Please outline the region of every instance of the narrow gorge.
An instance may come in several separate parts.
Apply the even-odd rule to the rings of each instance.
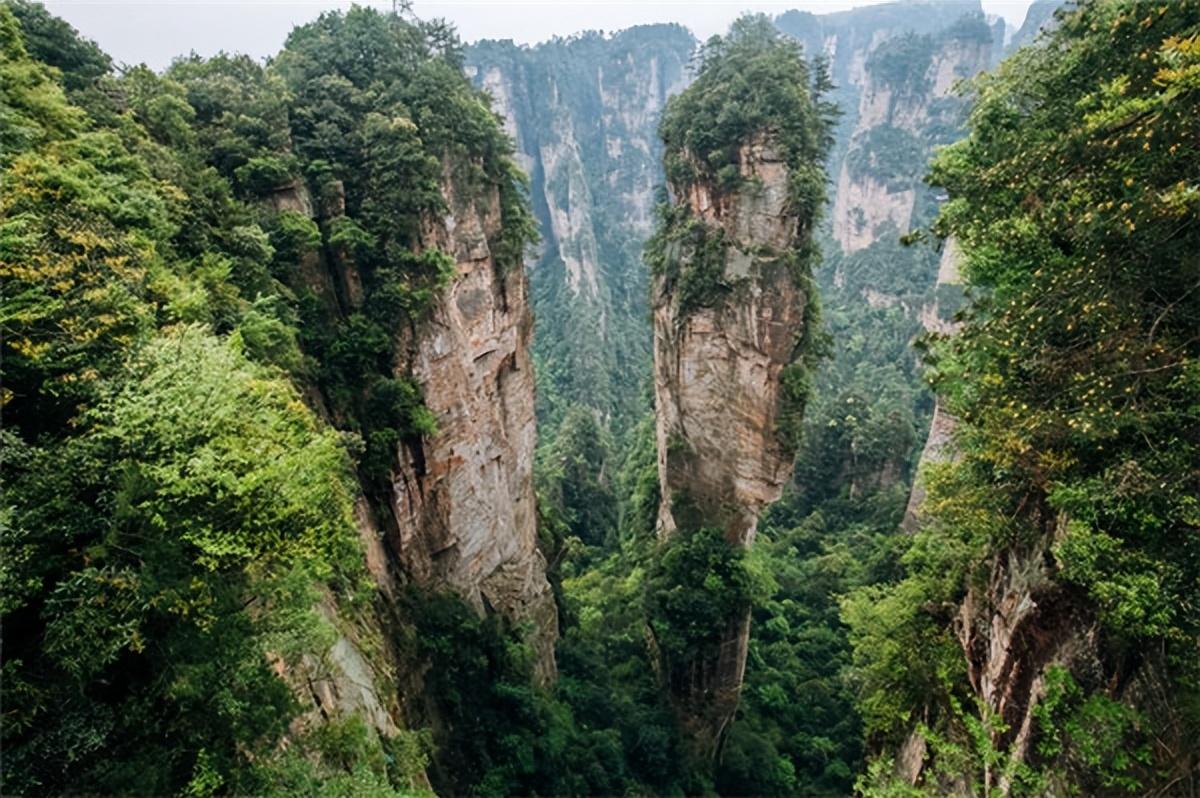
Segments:
[[[894,798],[1200,797],[1200,408],[1200,116],[1200,0],[1022,0],[997,17],[995,0],[901,0],[825,13],[812,1],[775,15],[728,13],[717,33],[699,8],[606,9],[612,20],[662,19],[609,32],[563,30],[555,8],[483,4],[459,21],[475,41],[413,4],[303,12],[271,44],[248,8],[224,8],[218,28],[153,26],[157,7],[122,7],[120,34],[82,4],[0,0],[0,449],[0,792],[6,795],[511,796],[699,795]],[[160,37],[182,56],[135,65]],[[233,33],[262,38],[254,55],[236,55]],[[215,13],[203,4],[170,10],[181,19]]]

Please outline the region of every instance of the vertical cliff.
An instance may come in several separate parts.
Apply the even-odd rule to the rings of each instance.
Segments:
[[[955,103],[947,102],[955,79],[972,76],[992,63],[1003,41],[1003,22],[985,23],[979,0],[954,0],[937,4],[917,2],[891,3],[822,15],[792,10],[776,18],[776,26],[802,43],[807,53],[826,57],[835,87],[830,97],[841,107],[829,172],[838,175],[831,217],[835,240],[844,252],[857,251],[875,239],[889,220],[903,233],[922,202],[915,196],[929,151],[934,145],[953,140]]]
[[[569,404],[583,404],[620,429],[643,412],[644,376],[649,373],[650,339],[646,308],[647,278],[640,259],[642,245],[652,230],[655,187],[662,183],[661,148],[655,130],[668,97],[686,85],[686,66],[696,41],[679,25],[652,25],[608,35],[592,32],[522,48],[510,42],[480,42],[469,48],[467,69],[475,84],[488,91],[516,143],[519,162],[530,177],[530,195],[543,241],[529,263],[535,316],[540,330],[533,347],[544,373],[538,416],[552,429]]]
[[[419,583],[450,586],[481,612],[498,612],[518,624],[529,623],[537,676],[544,682],[553,678],[557,612],[545,573],[545,561],[537,546],[537,515],[532,468],[536,439],[533,369],[529,351],[532,327],[527,278],[520,264],[500,265],[490,247],[503,225],[497,189],[478,199],[464,199],[449,179],[443,184],[449,212],[422,225],[421,244],[453,255],[455,272],[426,317],[405,334],[405,372],[415,380],[437,422],[437,433],[401,445],[387,498],[395,525],[390,542],[408,574]]]
[[[536,438],[533,370],[529,352],[532,327],[527,278],[521,266],[500,263],[492,250],[504,232],[499,186],[469,193],[452,178],[453,163],[446,162],[440,188],[447,212],[422,218],[417,243],[420,251],[446,254],[448,274],[420,319],[393,318],[396,344],[392,377],[411,382],[423,398],[435,431],[405,437],[392,448],[387,480],[365,483],[366,497],[357,516],[365,541],[381,540],[394,566],[388,569],[379,552],[372,572],[381,588],[391,595],[403,584],[456,591],[481,614],[497,612],[516,624],[529,624],[537,678],[544,683],[553,679],[557,613],[546,577],[544,558],[538,549],[532,467]],[[351,315],[363,302],[360,266],[340,249],[330,248],[324,258],[307,258],[304,287],[322,297],[332,313]],[[300,183],[273,195],[276,209],[313,212],[323,228],[335,229],[347,219],[343,196],[314,210],[307,188]]]
[[[368,547],[368,564],[384,601],[379,620],[397,661],[407,659],[401,692],[420,691],[419,656],[400,650],[402,633],[416,619],[405,617],[402,588],[414,586],[421,595],[451,590],[481,617],[497,615],[523,635],[533,651],[534,678],[543,683],[553,680],[557,614],[537,542],[532,466],[536,441],[531,304],[522,258],[533,228],[507,138],[483,96],[463,77],[457,49],[437,57],[412,50],[427,32],[399,18],[359,8],[345,15],[327,15],[294,33],[274,66],[292,90],[290,157],[301,161],[303,175],[273,193],[273,208],[292,229],[311,226],[288,278],[301,303],[302,341],[315,366],[310,395],[334,424],[362,440],[357,474],[363,491],[355,518]],[[379,52],[366,64],[350,53],[363,40],[373,41]],[[375,91],[380,84],[390,87],[386,98]]]
[[[777,498],[790,472],[792,447],[778,435],[787,402],[782,373],[797,360],[799,344],[814,321],[805,268],[797,263],[797,252],[806,248],[812,222],[789,202],[790,170],[779,143],[767,134],[737,147],[734,158],[740,185],[730,191],[707,181],[672,185],[679,203],[674,210],[689,219],[695,239],[671,242],[666,270],[654,280],[652,298],[655,350],[654,386],[661,497],[658,534],[669,537],[684,521],[682,515],[695,513],[702,524],[722,527],[728,540],[740,546],[752,543],[759,513]],[[712,279],[713,294],[698,298],[693,286],[698,279]]]
[[[922,181],[933,149],[959,138],[968,100],[954,92],[955,82],[984,70],[996,57],[1004,40],[1004,23],[986,19],[977,0],[949,3],[889,3],[824,16],[791,11],[777,18],[776,25],[828,59],[842,116],[837,126],[828,169],[835,177],[830,212],[817,232],[823,261],[816,275],[832,336],[832,357],[814,377],[813,399],[805,426],[794,489],[798,511],[813,512],[825,501],[837,502],[846,486],[865,520],[873,507],[894,506],[898,523],[934,409],[931,395],[923,383],[919,358],[909,343],[923,332],[932,312],[947,320],[958,306],[955,287],[938,284],[939,256],[933,246],[902,244],[901,236],[930,223],[943,197]]]
[[[655,391],[660,501],[657,530],[666,547],[684,546],[708,529],[720,534],[732,552],[752,544],[759,513],[777,497],[791,470],[792,434],[803,407],[808,363],[806,343],[815,326],[815,306],[810,284],[812,226],[823,195],[823,158],[829,110],[820,103],[821,78],[811,73],[798,48],[759,17],[738,21],[725,39],[706,44],[695,83],[670,103],[661,126],[672,203],[661,210],[659,226],[646,251],[653,278]],[[749,604],[735,599],[706,638],[687,648],[669,648],[658,633],[662,667],[669,691],[698,757],[711,759],[735,711],[745,666],[749,629]]]
[[[966,17],[936,34],[905,33],[886,40],[866,55],[855,126],[839,174],[832,213],[832,235],[845,255],[864,249],[888,231],[893,235],[907,231],[913,222],[925,164],[933,147],[953,140],[963,106],[952,94],[956,83],[989,67],[993,50],[992,29],[979,17]]]
[[[921,308],[920,318],[922,326],[927,333],[951,335],[961,326],[953,317],[964,301],[961,285],[961,267],[962,253],[955,239],[949,238],[944,244],[939,266],[933,302]],[[925,497],[925,490],[920,481],[920,468],[954,458],[952,435],[957,422],[944,408],[941,402],[936,401],[926,440],[918,461],[916,477],[913,482],[901,527],[906,532],[913,532],[920,524],[920,506]]]
[[[1197,584],[1191,572],[1196,561],[1197,429],[1194,379],[1169,376],[1194,370],[1197,356],[1196,201],[1167,206],[1157,198],[1186,188],[1178,176],[1197,160],[1196,118],[1175,93],[1197,66],[1174,71],[1200,24],[1198,5],[1088,2],[1059,14],[1042,44],[1020,50],[982,83],[966,139],[934,158],[930,179],[954,198],[935,226],[961,250],[970,304],[957,329],[932,343],[929,361],[941,408],[957,417],[952,466],[927,459],[928,495],[901,583],[860,597],[882,610],[872,618],[864,603],[851,607],[852,639],[886,628],[898,648],[938,639],[942,665],[875,652],[867,656],[867,703],[884,698],[874,722],[881,741],[912,729],[899,751],[900,777],[928,792],[963,794],[1189,795],[1196,790]],[[1071,204],[1088,210],[1077,214],[1050,211]],[[1098,102],[1106,109],[1102,124],[1090,112]],[[935,668],[956,675],[936,683]]]

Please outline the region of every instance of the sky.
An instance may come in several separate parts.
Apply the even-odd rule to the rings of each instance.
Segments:
[[[314,18],[325,10],[350,6],[338,0],[260,0],[253,2],[174,0],[43,0],[50,11],[70,22],[85,36],[94,40],[120,64],[145,63],[158,70],[167,66],[174,57],[194,51],[206,57],[222,50],[264,58],[278,51],[291,28]],[[626,0],[415,0],[414,11],[421,18],[443,17],[455,23],[461,37],[468,43],[483,38],[509,39],[528,44],[585,30],[619,30],[633,25],[660,22],[678,22],[687,26],[701,39],[724,31],[730,22],[744,11],[760,11],[775,15],[794,8],[822,13],[875,4],[883,0],[664,0],[653,2]],[[1011,28],[1019,27],[1032,0],[981,0],[985,13],[1003,16]],[[361,4],[390,9],[392,0],[360,0]]]

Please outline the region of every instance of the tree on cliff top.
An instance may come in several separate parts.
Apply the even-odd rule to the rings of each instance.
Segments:
[[[824,198],[824,179],[820,166],[832,141],[832,125],[837,113],[836,105],[821,98],[832,87],[824,61],[806,62],[799,44],[775,28],[765,15],[745,15],[734,22],[726,36],[712,36],[696,55],[696,81],[667,105],[659,130],[666,147],[665,166],[669,181],[678,189],[697,181],[714,182],[727,190],[738,186],[737,150],[757,137],[769,138],[779,149],[793,176],[792,199],[801,213],[814,215]],[[812,179],[799,181],[801,175]]]
[[[788,211],[800,220],[800,227],[786,252],[768,253],[759,249],[758,255],[785,259],[798,283],[808,283],[816,254],[810,235],[825,199],[826,176],[822,164],[829,148],[836,107],[822,98],[831,87],[824,61],[806,62],[800,45],[774,28],[765,15],[739,17],[725,36],[713,36],[701,48],[695,60],[696,80],[667,104],[658,132],[664,143],[664,167],[669,184],[677,196],[684,194],[698,183],[717,193],[728,193],[746,186],[741,163],[743,148],[760,142],[772,151],[763,156],[780,158],[786,167]],[[733,244],[720,227],[707,225],[694,216],[686,203],[663,202],[658,206],[658,225],[643,254],[652,273],[663,277],[678,301],[681,318],[695,308],[716,305],[733,285],[723,271],[728,248]],[[798,347],[803,354],[817,351],[814,339]],[[815,311],[805,331],[811,333],[817,330]],[[815,292],[809,292],[811,307],[815,310]]]

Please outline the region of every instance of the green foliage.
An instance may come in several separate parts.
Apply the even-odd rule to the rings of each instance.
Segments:
[[[357,714],[341,718],[329,719],[314,729],[298,736],[285,751],[277,752],[257,763],[252,775],[254,794],[268,796],[335,796],[339,798],[408,798],[431,795],[421,785],[429,759],[428,752],[432,744],[427,732],[402,732],[391,738],[378,738]]]
[[[670,784],[678,757],[672,746],[672,723],[664,709],[655,705],[656,688],[647,670],[643,652],[634,662],[618,665],[616,673],[606,675],[592,643],[563,641],[562,675],[553,695],[533,688],[531,681],[531,654],[513,631],[504,629],[495,619],[482,620],[456,596],[411,594],[418,652],[431,664],[426,676],[432,711],[439,719],[438,755],[433,758],[431,776],[441,789],[458,794],[496,795],[533,794],[570,795],[617,794]],[[640,649],[640,635],[630,641],[634,653]],[[636,623],[637,612],[623,616]],[[589,630],[589,640],[599,640],[594,630]]]
[[[290,690],[268,669],[267,651],[293,656],[320,646],[311,584],[334,576],[331,566],[361,568],[352,532],[346,458],[332,433],[321,428],[290,386],[199,327],[186,327],[161,334],[140,351],[124,373],[101,386],[108,398],[78,421],[84,433],[55,445],[21,446],[6,489],[6,500],[18,507],[6,545],[18,551],[35,592],[10,593],[5,603],[5,628],[24,633],[8,645],[15,671],[9,675],[27,699],[6,704],[6,791],[55,790],[56,785],[160,793],[179,789],[193,763],[227,782],[248,767],[253,752],[272,748],[294,711]]]
[[[905,129],[886,125],[879,125],[869,129],[863,137],[856,138],[854,146],[848,154],[846,161],[848,172],[851,178],[861,181],[869,177],[884,183],[890,191],[906,189],[924,174],[926,161],[926,152],[922,141]]]
[[[992,30],[983,14],[977,12],[963,15],[941,33],[940,38],[944,40],[955,40],[960,42],[990,45],[994,42]]]
[[[563,534],[575,538],[581,545],[612,548],[616,545],[618,529],[618,504],[611,473],[607,473],[608,464],[614,459],[612,442],[604,432],[592,410],[579,406],[571,408],[564,418],[551,445],[541,452],[544,462],[538,473],[542,496],[560,510],[565,527]]]
[[[829,142],[829,129],[835,110],[820,99],[829,86],[822,65],[810,66],[802,57],[799,45],[778,31],[766,17],[747,15],[738,19],[725,37],[714,36],[701,47],[695,81],[667,105],[659,130],[665,145],[665,164],[667,179],[681,194],[698,181],[725,193],[741,186],[737,150],[758,137],[766,137],[779,149],[790,169],[792,182],[789,199],[796,208],[818,208],[824,195],[824,182],[819,166]]]
[[[398,349],[402,325],[419,322],[457,270],[454,258],[421,239],[422,224],[448,211],[489,217],[491,191],[499,198],[500,218],[489,247],[501,271],[519,262],[534,233],[521,182],[511,160],[511,146],[483,99],[461,75],[459,45],[451,30],[438,23],[412,22],[357,6],[346,13],[329,13],[291,33],[269,76],[286,86],[288,121],[299,167],[316,193],[318,218],[327,254],[351,282],[361,282],[361,294],[325,290],[301,302],[302,344],[318,364],[315,375],[338,425],[360,434],[366,444],[361,470],[371,490],[387,481],[399,445],[436,432],[436,419],[422,404],[416,384],[394,373],[404,357]],[[251,155],[233,172],[243,189],[264,194],[287,183],[296,171],[277,155]],[[284,214],[271,234],[296,262],[316,245],[310,226]],[[211,115],[223,128],[242,105],[262,103],[256,93],[245,99],[210,90],[214,105]],[[317,288],[302,270],[279,268],[275,271],[303,296]],[[262,140],[250,139],[237,150],[252,153]],[[454,194],[455,208],[448,207],[444,190]],[[228,62],[222,68],[242,70],[244,65]],[[218,100],[234,106],[224,111]]]
[[[230,348],[190,326],[158,339],[140,352],[120,392],[97,409],[99,427],[110,430],[104,442],[113,471],[121,473],[123,489],[116,497],[117,506],[136,517],[143,512],[155,534],[170,534],[195,548],[194,560],[213,570],[236,561],[268,561],[282,551],[294,556],[326,550],[349,526],[347,485],[328,476],[345,472],[344,455],[331,431],[319,431],[312,416],[299,404],[293,389],[278,381],[261,380],[261,372]]]
[[[66,22],[52,15],[40,4],[26,0],[8,0],[7,5],[19,24],[25,47],[33,59],[60,71],[63,87],[76,103],[101,78],[109,73],[112,67],[111,59],[99,49],[94,42],[80,38]]]
[[[5,472],[0,603],[5,631],[3,792],[9,793],[410,795],[424,765],[425,748],[405,739],[381,740],[358,721],[282,746],[300,706],[278,673],[332,646],[334,630],[314,609],[323,593],[350,612],[362,602],[363,561],[350,515],[354,490],[345,438],[321,423],[288,379],[323,369],[300,354],[295,295],[275,278],[294,284],[322,245],[319,226],[301,212],[269,210],[258,200],[298,174],[289,151],[288,94],[279,79],[246,58],[185,59],[161,77],[141,67],[108,77],[108,60],[36,5],[0,4],[0,271],[5,279],[4,346]],[[409,380],[366,380],[361,403],[381,429],[432,435],[435,425]],[[429,287],[446,281],[448,257],[436,251],[405,252],[385,281],[402,288],[407,310],[429,303]],[[389,355],[392,337],[368,317],[396,306],[374,303],[353,328],[370,353],[335,348],[334,368],[368,375]]]
[[[889,39],[873,50],[867,60],[866,69],[872,78],[902,96],[921,95],[929,90],[931,78],[927,72],[933,56],[936,39],[932,36],[909,33]]]
[[[322,242],[321,231],[314,221],[308,217],[294,211],[284,210],[272,217],[269,221],[268,233],[275,256],[275,263],[284,268],[292,269],[308,254],[318,250]],[[291,275],[277,272],[275,276],[283,282],[291,282]],[[331,244],[337,245],[341,242],[335,242],[331,233]]]
[[[829,145],[834,109],[820,97],[830,87],[822,63],[810,68],[796,44],[782,35],[763,17],[746,16],[736,21],[726,38],[714,37],[702,47],[696,81],[667,105],[659,131],[665,147],[664,163],[667,177],[677,197],[687,196],[692,186],[701,182],[716,194],[755,190],[745,185],[740,166],[741,149],[756,142],[779,149],[788,168],[788,209],[812,225],[824,198],[824,177],[820,164]],[[724,240],[724,230],[710,230],[706,221],[692,218],[682,202],[677,208],[661,208],[655,234],[647,244],[645,256],[652,273],[666,276],[666,287],[674,290],[683,317],[696,308],[716,305],[732,286],[725,269],[732,243]],[[807,240],[801,240],[796,253],[742,252],[743,257],[769,261],[782,255],[790,261],[798,279],[803,279],[812,261]]]
[[[1187,749],[1200,721],[1195,711],[1196,568],[1197,431],[1200,427],[1196,404],[1197,236],[1194,187],[1179,177],[1198,158],[1195,115],[1188,109],[1198,90],[1195,39],[1200,29],[1200,5],[1116,0],[1084,3],[1064,15],[1042,46],[1019,51],[994,74],[977,78],[968,138],[939,152],[930,179],[951,194],[933,229],[956,238],[965,253],[968,300],[959,334],[931,341],[928,373],[946,409],[961,420],[955,439],[961,456],[951,469],[930,470],[924,515],[930,520],[904,558],[906,576],[895,585],[854,593],[845,603],[867,728],[895,735],[923,714],[933,773],[1005,771],[1029,794],[1121,794],[1165,784],[1191,766]],[[1049,673],[1030,760],[1023,766],[1008,757],[1011,736],[987,706],[976,706],[951,667],[957,657],[949,613],[969,587],[985,590],[995,563],[1009,556],[1044,558],[1050,588],[1080,603],[1072,618],[1095,618],[1103,630],[1091,667],[1071,661]],[[1119,686],[1134,651],[1162,653],[1139,659],[1141,678],[1162,679],[1175,698],[1168,707]],[[1149,748],[1139,735],[1146,722],[1174,730]],[[947,651],[915,662],[906,651]]]
[[[630,221],[645,212],[630,205],[629,198],[644,196],[649,181],[660,180],[662,151],[654,132],[658,114],[605,114],[606,107],[639,102],[648,89],[657,96],[683,79],[695,43],[690,33],[680,25],[658,24],[605,33],[593,31],[523,47],[510,42],[480,41],[468,47],[466,56],[477,86],[496,70],[506,78],[507,106],[521,134],[517,143],[534,165],[530,173],[532,206],[541,230],[552,231],[551,207],[564,210],[582,223],[546,237],[529,272],[530,292],[537,329],[532,345],[538,375],[537,408],[540,441],[553,441],[557,425],[576,404],[595,410],[619,449],[649,406],[651,350],[650,320],[646,309],[649,279],[641,259],[644,232]],[[567,261],[582,262],[596,278],[576,285]],[[572,142],[566,157],[554,156],[567,129]],[[646,141],[646,147],[628,145],[633,141]]]
[[[715,775],[720,794],[837,796],[848,794],[863,755],[862,724],[854,705],[854,693],[842,674],[850,660],[845,627],[840,623],[837,595],[851,586],[885,578],[893,567],[886,552],[892,529],[882,526],[879,532],[860,522],[818,512],[805,516],[795,513],[790,496],[763,517],[750,559],[753,566],[767,569],[768,597],[757,600],[753,609],[750,646],[741,703]]]
[[[1134,710],[1099,693],[1087,695],[1064,667],[1053,667],[1046,673],[1046,694],[1034,711],[1038,724],[1038,755],[1055,763],[1058,780],[1068,783],[1087,773],[1086,779],[1104,789],[1114,788],[1127,793],[1136,793],[1144,788],[1134,773],[1136,765],[1150,765],[1153,760],[1144,719]]]
[[[1066,18],[1055,36],[1056,48],[1024,50],[979,86],[980,100],[971,117],[972,135],[936,160],[933,176],[955,195],[939,220],[939,230],[960,235],[972,284],[988,292],[970,308],[964,333],[935,347],[933,378],[972,430],[970,455],[988,474],[1003,475],[1012,492],[1033,489],[1072,519],[1071,532],[1060,548],[1064,577],[1095,589],[1102,613],[1129,638],[1190,636],[1195,629],[1173,609],[1191,602],[1192,591],[1176,568],[1193,560],[1188,531],[1195,528],[1195,428],[1194,377],[1197,353],[1192,334],[1200,314],[1195,298],[1194,221],[1186,184],[1178,182],[1179,164],[1195,158],[1193,119],[1181,106],[1195,89],[1190,39],[1200,21],[1193,3],[1160,6],[1131,3],[1091,4]],[[1169,592],[1157,598],[1140,586],[1153,582]],[[1116,36],[1125,59],[1107,59]],[[994,154],[1007,151],[1018,155],[1003,162]],[[1072,180],[1060,180],[1061,169],[1071,169]],[[990,167],[986,181],[975,177]]]
[[[283,158],[276,156],[256,156],[248,159],[246,163],[234,170],[234,175],[238,185],[245,191],[251,194],[268,195],[277,189],[284,187],[292,180],[294,167]]]
[[[646,601],[647,623],[669,668],[682,671],[720,642],[728,625],[744,615],[749,608],[752,595],[752,581],[744,563],[744,550],[727,542],[720,529],[698,528],[693,531],[681,530],[663,545],[647,578]]]
[[[739,282],[726,277],[725,268],[731,245],[726,239],[724,229],[712,229],[703,221],[692,216],[686,205],[670,205],[664,202],[658,206],[658,232],[647,243],[644,257],[651,273],[664,278],[664,285],[677,299],[681,319],[699,308],[715,306],[720,303]]]

